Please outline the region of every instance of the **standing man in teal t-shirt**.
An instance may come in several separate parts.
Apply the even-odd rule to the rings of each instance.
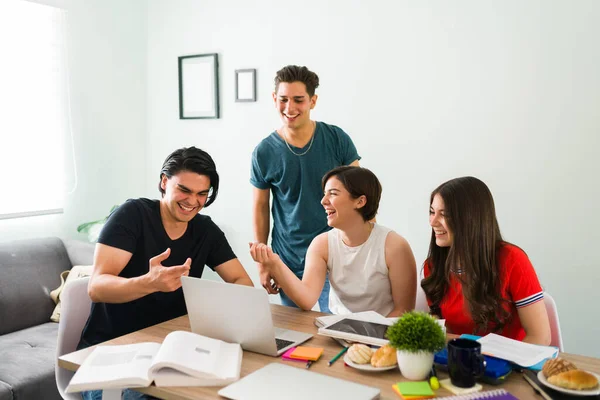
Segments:
[[[358,165],[360,158],[350,137],[339,127],[310,119],[310,113],[317,101],[316,89],[319,85],[319,77],[305,67],[289,65],[277,72],[275,79],[275,91],[272,95],[283,125],[260,142],[253,152],[250,183],[254,186],[253,217],[254,240],[266,244],[269,234],[271,212],[273,216],[272,248],[301,280],[304,270],[306,252],[313,238],[329,229],[324,208],[320,203],[322,198],[321,179],[330,170],[341,165]],[[266,270],[258,263],[261,285],[271,294],[280,293],[282,305],[297,307],[278,287]],[[327,279],[318,302],[322,312],[329,312],[329,282]],[[271,211],[269,206],[271,192],[273,196]]]

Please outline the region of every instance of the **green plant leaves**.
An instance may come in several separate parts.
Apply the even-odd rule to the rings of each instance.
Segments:
[[[113,205],[113,206],[109,212],[108,216],[104,217],[103,219],[89,222],[86,222],[81,224],[76,228],[78,232],[82,233],[87,234],[92,227],[98,224],[102,224],[105,223],[112,212],[120,206],[118,205]]]
[[[433,352],[440,350],[445,346],[445,334],[440,326],[433,317],[426,313],[414,311],[403,314],[398,321],[388,328],[386,335],[390,341],[390,345],[397,349],[412,352],[424,351]]]

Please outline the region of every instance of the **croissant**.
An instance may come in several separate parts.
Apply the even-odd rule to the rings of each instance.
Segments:
[[[353,344],[348,350],[348,355],[351,361],[357,364],[365,364],[370,362],[373,351],[371,348],[363,344]]]
[[[548,378],[554,375],[564,372],[577,369],[577,367],[571,362],[565,359],[558,357],[559,358],[551,359],[545,362],[542,368],[543,373],[546,378]]]
[[[570,370],[572,371],[563,372],[548,378],[548,382],[554,385],[564,388],[578,390],[583,390],[592,389],[598,386],[598,379],[593,375],[587,372],[580,370]]]
[[[385,367],[395,365],[397,362],[397,355],[396,350],[388,344],[379,348],[379,349],[375,351],[371,358],[371,366],[378,368]]]

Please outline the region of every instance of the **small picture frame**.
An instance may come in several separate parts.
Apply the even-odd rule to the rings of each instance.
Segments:
[[[219,117],[218,54],[212,53],[210,54],[202,54],[178,57],[179,89],[179,115],[180,119],[214,119]]]
[[[240,69],[235,71],[235,102],[256,102],[256,69]]]

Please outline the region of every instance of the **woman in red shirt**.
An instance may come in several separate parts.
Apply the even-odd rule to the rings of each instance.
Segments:
[[[483,335],[494,333],[525,342],[546,345],[550,343],[551,336],[548,318],[543,299],[543,291],[531,262],[523,250],[502,240],[496,216],[494,203],[490,190],[482,181],[473,177],[462,177],[445,182],[433,191],[430,198],[430,223],[432,230],[428,257],[424,266],[424,278],[421,283],[433,314],[445,319],[448,332],[456,334],[472,334]]]

